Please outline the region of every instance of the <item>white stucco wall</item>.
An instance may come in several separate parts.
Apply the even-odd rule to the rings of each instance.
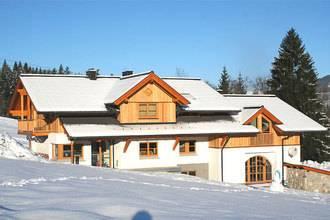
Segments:
[[[187,140],[196,140],[196,153],[189,155],[180,155],[179,150],[179,143],[174,151],[173,146],[176,141],[172,139],[154,140],[132,140],[126,152],[124,152],[125,141],[120,142],[115,145],[115,168],[124,169],[135,169],[148,168],[171,167],[175,167],[181,164],[191,164],[208,163],[209,158],[208,149],[208,142],[207,138],[187,138]],[[140,142],[158,142],[158,158],[141,158],[139,152],[139,146]]]
[[[179,148],[179,143],[176,149],[177,163],[180,164],[193,164],[208,163],[209,159],[209,155],[208,138],[204,138],[200,137],[201,138],[192,137],[190,138],[185,138],[188,140],[195,140],[196,142],[195,141],[196,152],[191,154],[185,155],[180,155]],[[173,141],[172,146],[173,148],[174,142],[174,141]]]
[[[31,150],[36,153],[48,154],[50,157],[51,155],[49,155],[51,149],[51,144],[50,144],[47,142],[46,141],[42,143],[39,143],[35,141],[31,140]]]
[[[272,167],[272,174],[278,171],[282,174],[282,151],[280,146],[270,147],[260,147],[238,148],[225,148],[223,156],[223,174],[224,182],[235,183],[245,183],[245,162],[250,158],[256,156],[262,156],[266,158],[271,163]],[[298,145],[296,146],[286,146],[284,149],[284,161],[291,163],[300,162],[300,146]],[[296,148],[297,150],[294,156],[289,156],[288,152],[290,148]]]
[[[221,149],[217,148],[209,148],[209,165],[208,174],[209,180],[216,181],[221,181]]]
[[[91,146],[90,142],[86,142],[80,143],[82,142],[76,142],[79,143],[83,144],[83,160],[82,158],[79,162],[79,164],[84,165],[89,165],[87,166],[91,165]]]

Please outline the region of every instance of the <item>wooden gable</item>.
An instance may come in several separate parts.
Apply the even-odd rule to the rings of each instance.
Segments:
[[[246,125],[250,124],[253,120],[257,118],[258,116],[263,115],[270,120],[275,124],[284,124],[270,112],[264,107],[261,107],[258,111],[247,119],[243,124]]]
[[[170,94],[157,84],[152,82],[150,82],[141,88],[135,93],[123,102],[119,107],[120,111],[118,119],[121,123],[172,123],[176,122],[176,103],[177,99],[173,98]],[[140,105],[147,105],[152,104],[155,106],[156,110],[154,117],[141,117],[140,112]]]
[[[133,95],[139,91],[148,84],[155,84],[170,96],[175,100],[175,102],[182,105],[186,105],[190,102],[183,96],[169,85],[163,80],[156,75],[152,70],[149,75],[132,88],[119,97],[118,99],[114,101],[114,104],[118,106],[124,102],[128,99]]]

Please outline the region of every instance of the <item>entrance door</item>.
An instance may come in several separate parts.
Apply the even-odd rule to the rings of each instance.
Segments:
[[[111,159],[110,146],[109,142],[105,141],[100,141],[102,142],[92,142],[92,150],[91,154],[92,166],[97,166],[110,167],[111,165]]]
[[[264,183],[271,182],[272,180],[272,170],[270,162],[264,157],[260,156],[251,157],[251,158],[245,162],[246,172],[246,183],[249,184],[260,183]]]

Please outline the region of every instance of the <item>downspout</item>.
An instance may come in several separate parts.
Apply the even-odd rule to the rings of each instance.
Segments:
[[[282,138],[282,184],[284,187],[284,180],[285,182],[284,177],[284,141],[288,139],[290,137],[288,134],[286,137]]]
[[[115,153],[114,140],[111,140],[112,154],[112,168],[115,169],[115,155],[114,157]]]
[[[229,136],[225,136],[224,139],[221,150],[221,182],[225,181],[224,180],[224,179],[223,170],[224,172],[223,163],[224,165],[223,160],[224,157],[223,156],[223,151],[225,147],[225,146],[227,143],[229,139]]]

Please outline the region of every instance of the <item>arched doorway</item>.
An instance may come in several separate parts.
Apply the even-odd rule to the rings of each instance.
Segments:
[[[252,157],[245,162],[246,176],[245,174],[246,183],[249,184],[260,183],[264,183],[271,182],[272,180],[272,168],[270,163],[265,157],[259,156],[254,156],[256,157]]]

